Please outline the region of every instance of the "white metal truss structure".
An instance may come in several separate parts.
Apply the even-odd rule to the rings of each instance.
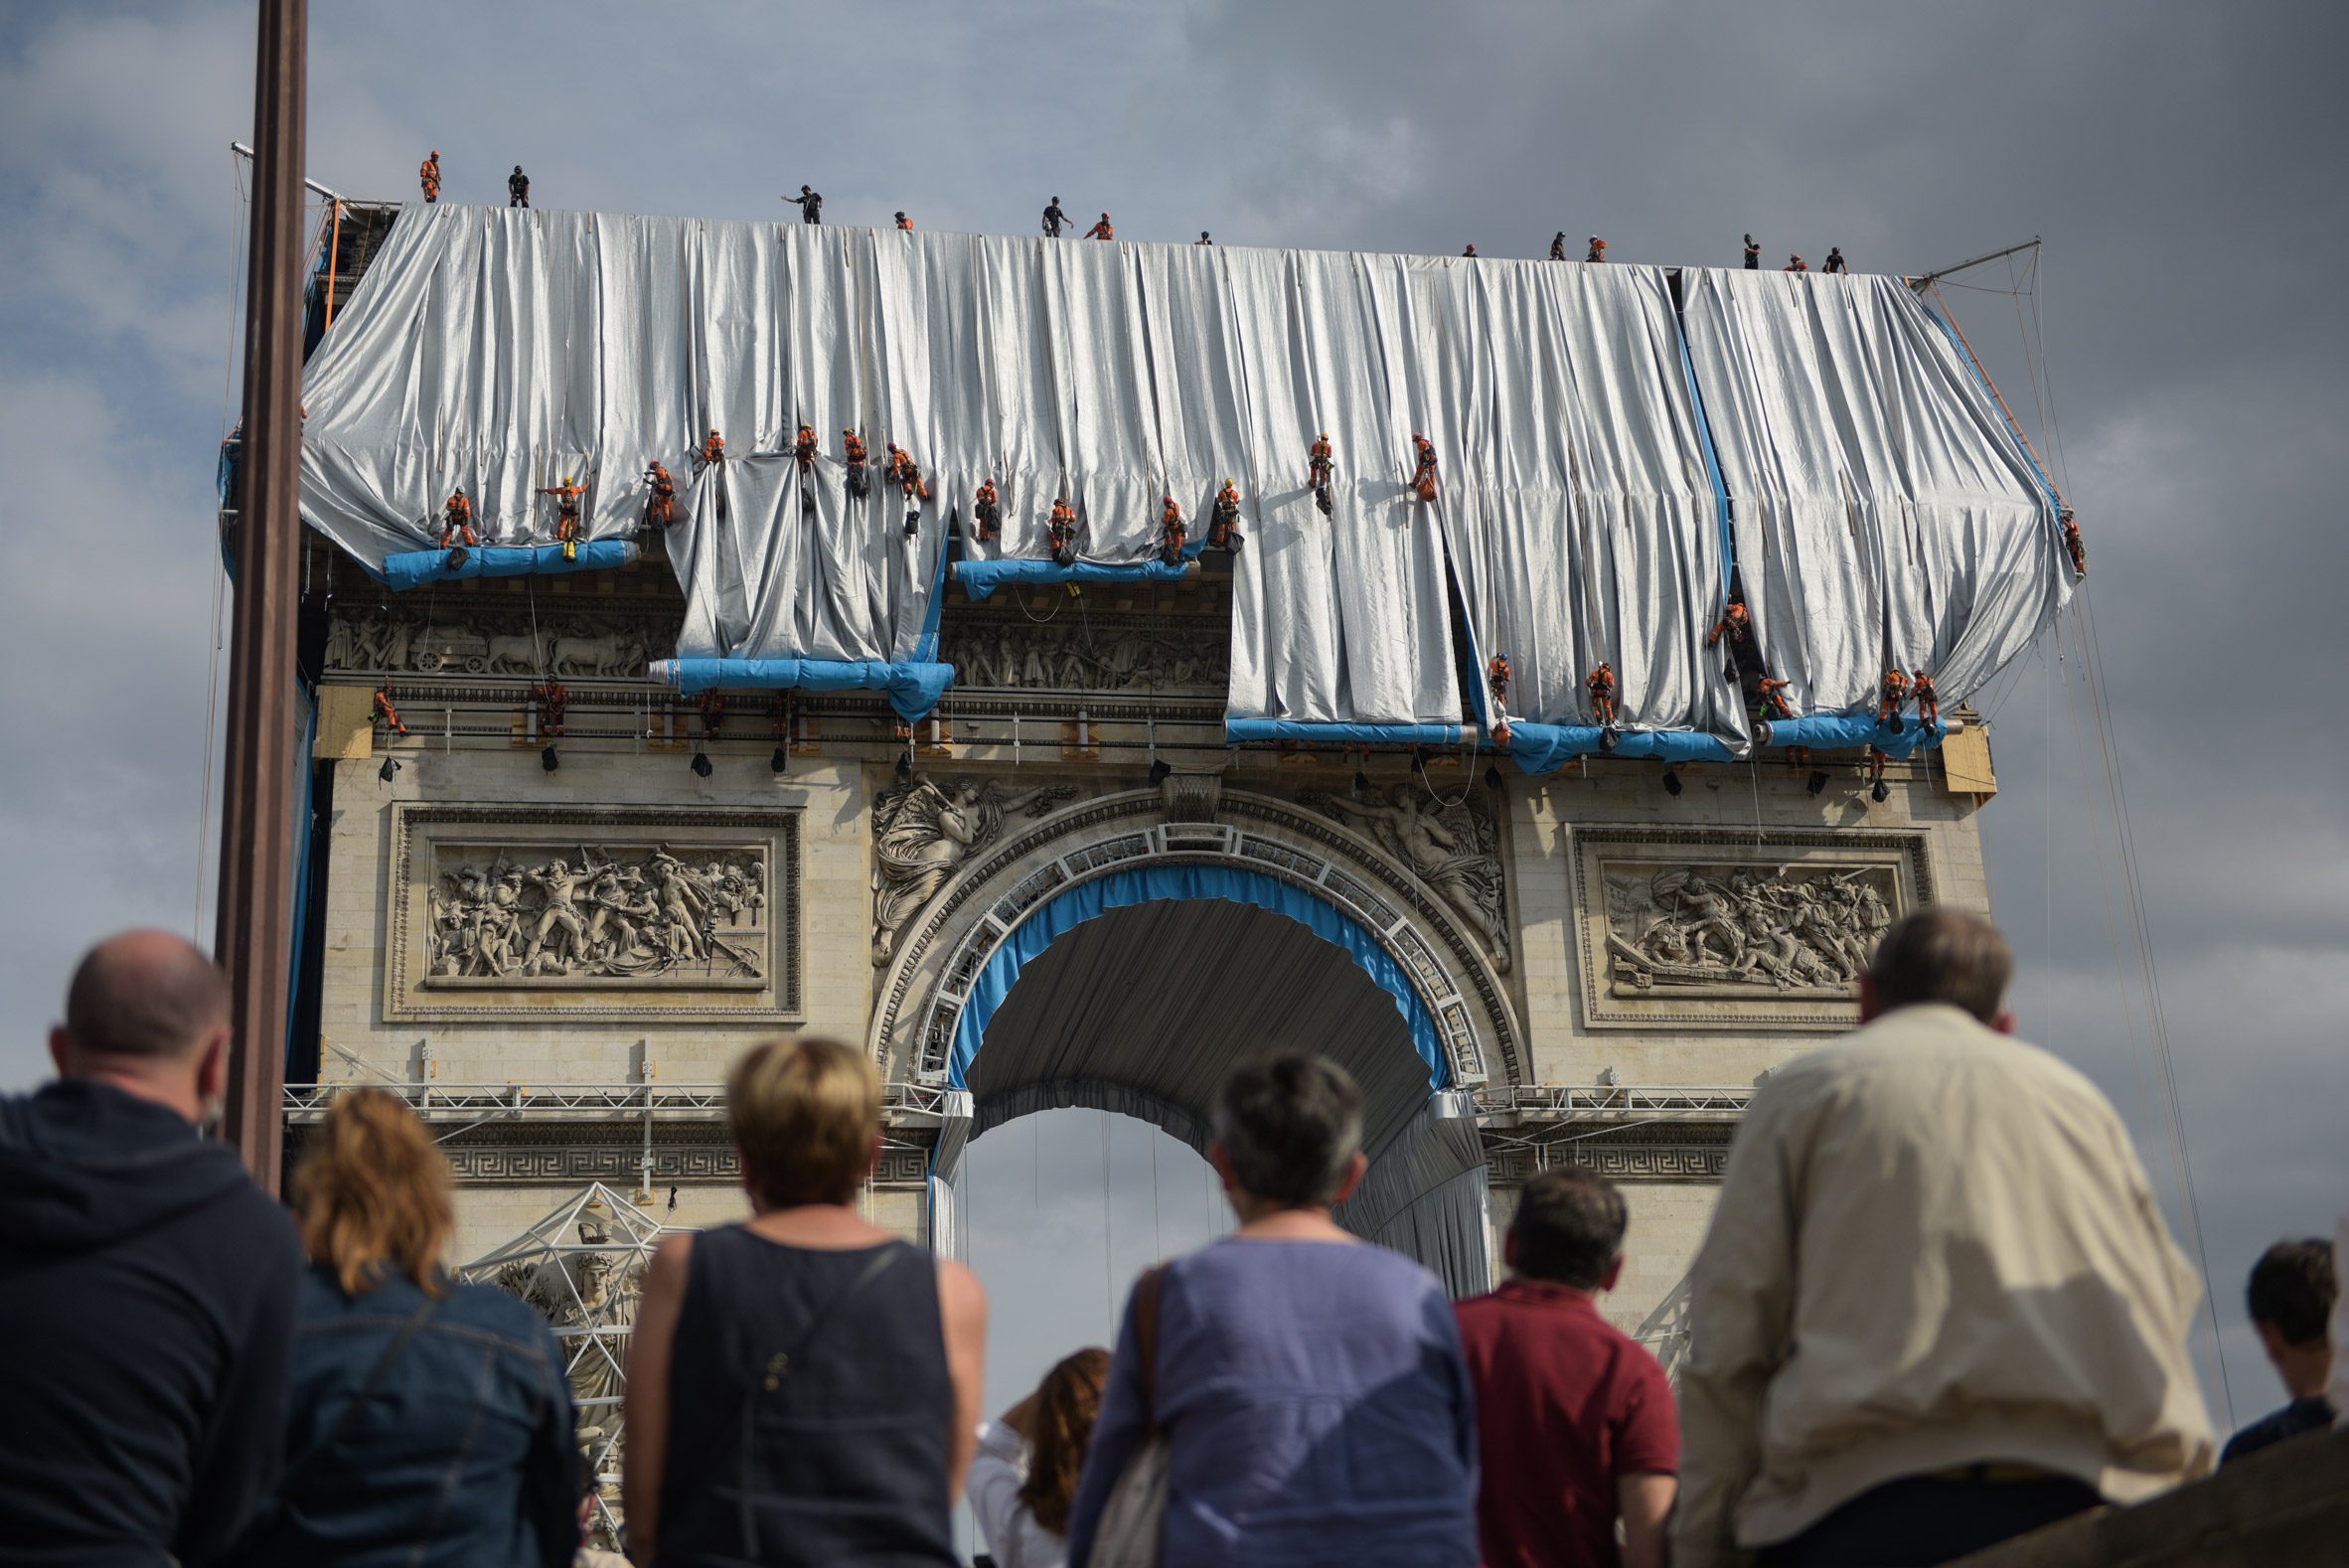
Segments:
[[[605,1492],[617,1484],[623,1457],[623,1401],[627,1354],[646,1267],[667,1226],[619,1192],[597,1181],[579,1190],[514,1238],[453,1271],[459,1280],[499,1287],[530,1303],[548,1318],[564,1354],[566,1374],[578,1412],[580,1443],[599,1483],[595,1503],[599,1525],[616,1537],[620,1517]]]
[[[1632,1334],[1657,1358],[1676,1392],[1679,1384],[1680,1371],[1690,1345],[1688,1277],[1684,1274]]]

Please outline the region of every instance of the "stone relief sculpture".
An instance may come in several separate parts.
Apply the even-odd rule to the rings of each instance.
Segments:
[[[1495,969],[1506,974],[1510,961],[1495,822],[1480,804],[1467,799],[1451,804],[1430,798],[1418,784],[1395,785],[1386,800],[1316,794],[1303,796],[1304,802],[1335,820],[1355,820],[1471,923],[1492,955]]]
[[[656,626],[644,616],[546,613],[535,626],[526,607],[517,612],[481,611],[456,620],[408,610],[337,616],[330,628],[325,653],[328,669],[367,671],[403,671],[431,675],[553,675],[577,679],[624,678],[644,675],[652,648],[674,642],[674,628]]]
[[[1728,987],[1847,995],[1894,915],[1891,869],[1806,870],[1799,866],[1671,866],[1644,876],[1605,875],[1608,954],[1615,990],[1644,992],[1666,987]]]
[[[1077,792],[1073,785],[1055,784],[1015,792],[994,781],[959,780],[942,789],[925,774],[917,774],[908,782],[883,791],[873,809],[875,914],[871,958],[874,967],[886,965],[900,929],[931,900],[969,855],[995,839],[1014,812],[1039,817]]]
[[[506,981],[515,984],[682,976],[697,971],[713,978],[760,980],[767,974],[767,869],[763,855],[739,849],[692,849],[673,855],[664,847],[599,854],[583,846],[577,863],[558,857],[531,865],[499,848],[484,862],[477,850],[452,846],[443,851],[427,900],[430,934],[427,979]]]
[[[1086,627],[999,623],[970,625],[950,632],[947,657],[957,668],[959,686],[967,688],[1039,689],[1109,692],[1187,688],[1223,690],[1228,683],[1228,648],[1219,626],[1192,640],[1141,630],[1100,634]]]

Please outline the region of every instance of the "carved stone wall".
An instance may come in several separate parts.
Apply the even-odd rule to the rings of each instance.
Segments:
[[[432,676],[540,677],[550,674],[567,679],[629,679],[646,675],[647,659],[667,657],[674,650],[683,607],[674,597],[608,598],[572,594],[492,592],[433,592],[384,605],[358,600],[339,603],[328,632],[324,661],[328,670]]]
[[[794,1019],[800,1013],[798,813],[783,810],[402,804],[393,809],[384,1006],[386,1018],[423,1019],[576,1017],[583,1019],[751,1022]]]
[[[957,667],[957,689],[1047,691],[1118,694],[1196,692],[1223,695],[1228,685],[1228,622],[1189,615],[1060,613],[1041,623],[1016,611],[983,613],[967,610],[947,621],[943,637],[944,657]]]
[[[1882,932],[1907,911],[1933,900],[1930,870],[1922,834],[1774,833],[1762,844],[1749,835],[1707,830],[1584,828],[1573,838],[1585,1022],[1592,1027],[1833,1027],[1856,1022],[1856,980]]]

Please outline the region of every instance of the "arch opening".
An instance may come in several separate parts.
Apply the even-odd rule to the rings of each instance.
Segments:
[[[1034,1113],[1076,1106],[1136,1117],[1204,1154],[1215,1088],[1238,1061],[1272,1046],[1317,1050],[1345,1066],[1363,1087],[1370,1176],[1337,1217],[1358,1233],[1396,1246],[1434,1268],[1456,1292],[1483,1288],[1488,1273],[1483,1159],[1473,1118],[1453,1093],[1442,1037],[1410,979],[1372,935],[1339,909],[1302,889],[1237,867],[1185,865],[1122,872],[1071,887],[1033,911],[995,951],[974,984],[955,1038],[953,1081],[972,1093],[975,1135]],[[949,1203],[955,1172],[940,1169]]]

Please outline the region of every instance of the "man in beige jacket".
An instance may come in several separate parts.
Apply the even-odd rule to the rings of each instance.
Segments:
[[[1933,907],[1888,931],[1861,986],[1862,1029],[1771,1075],[1735,1141],[1709,1234],[1691,1271],[1691,1350],[1681,1387],[1684,1452],[1675,1561],[1682,1568],[1938,1564],[2106,1500],[2130,1502],[2212,1469],[2210,1426],[2185,1346],[2199,1295],[2114,1110],[2084,1076],[2041,1050],[2006,1037],[2013,1020],[2002,1009],[2012,958],[1994,927],[1976,915]]]

